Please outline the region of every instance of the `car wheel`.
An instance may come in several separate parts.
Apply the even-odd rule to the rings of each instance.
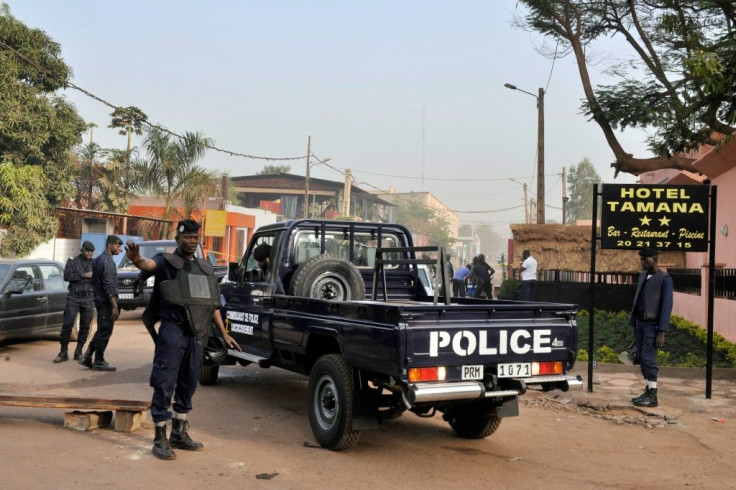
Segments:
[[[470,439],[481,439],[489,436],[497,430],[502,420],[494,414],[489,415],[478,416],[462,415],[457,415],[450,418],[449,423],[458,436]]]

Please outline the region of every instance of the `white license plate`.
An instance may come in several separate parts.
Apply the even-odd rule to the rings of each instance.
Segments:
[[[484,369],[483,365],[461,365],[462,373],[461,380],[483,380],[483,373]]]
[[[132,299],[134,298],[134,294],[132,293],[122,293],[118,295],[119,299]]]
[[[531,377],[531,363],[503,363],[498,365],[497,374],[499,378],[522,377]]]

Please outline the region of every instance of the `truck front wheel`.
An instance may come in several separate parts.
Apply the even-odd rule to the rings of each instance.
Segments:
[[[319,358],[315,364],[310,374],[308,398],[308,413],[311,427],[314,435],[320,445],[328,449],[337,451],[352,447],[358,440],[360,432],[352,430],[354,383],[350,369],[342,356],[337,354],[329,354]]]
[[[449,420],[449,424],[458,436],[469,439],[481,439],[489,436],[497,430],[501,422],[501,418],[493,414],[488,415],[474,416],[464,414],[452,415]]]

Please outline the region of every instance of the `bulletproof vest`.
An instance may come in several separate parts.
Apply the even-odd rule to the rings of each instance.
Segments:
[[[185,260],[177,254],[162,254],[169,264],[177,270],[176,276],[172,279],[160,282],[161,295],[164,301],[170,304],[182,306],[187,313],[188,325],[194,335],[201,335],[208,331],[212,318],[213,312],[220,306],[218,289],[211,265],[206,262],[196,259],[192,261]]]

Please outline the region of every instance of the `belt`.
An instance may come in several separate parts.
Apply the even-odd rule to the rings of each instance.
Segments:
[[[77,292],[73,291],[69,293],[69,294],[76,297],[92,297],[94,293],[92,292]]]
[[[637,314],[636,317],[638,320],[643,321],[654,322],[654,323],[658,322],[658,319],[656,318],[650,318],[648,317],[644,314]]]

